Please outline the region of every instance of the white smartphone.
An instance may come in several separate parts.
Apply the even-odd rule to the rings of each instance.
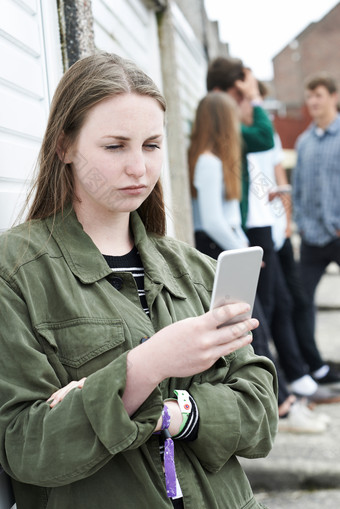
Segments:
[[[248,313],[239,316],[227,323],[229,324],[240,321],[245,318],[251,318],[257,288],[263,255],[263,249],[258,246],[225,251],[220,254],[217,260],[217,266],[215,275],[210,310],[227,303],[245,302],[249,304],[251,309]]]

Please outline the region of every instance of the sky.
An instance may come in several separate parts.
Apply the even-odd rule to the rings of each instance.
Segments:
[[[251,67],[257,78],[261,80],[270,80],[273,76],[273,72],[271,60],[278,53],[312,22],[321,20],[340,0],[204,0],[207,13],[209,20],[219,20],[219,32],[221,41],[228,43],[231,56],[241,58],[246,66]]]

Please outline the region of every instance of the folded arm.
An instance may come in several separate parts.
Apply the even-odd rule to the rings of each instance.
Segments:
[[[247,320],[229,327],[218,328],[219,324],[245,311],[247,306],[242,303],[223,307],[195,318],[189,318],[173,324],[159,331],[146,342],[131,350],[120,355],[106,366],[88,376],[82,389],[76,388],[68,393],[61,403],[51,408],[47,401],[52,394],[68,382],[66,372],[53,351],[48,357],[34,330],[25,302],[5,281],[0,280],[2,326],[0,333],[1,348],[0,365],[0,386],[1,412],[0,416],[2,449],[0,461],[9,474],[20,481],[45,486],[56,486],[70,483],[93,474],[116,454],[123,451],[137,448],[147,441],[156,428],[163,404],[162,396],[157,384],[169,377],[185,377],[207,370],[219,358],[247,345],[252,340],[246,332],[258,325],[257,320]]]

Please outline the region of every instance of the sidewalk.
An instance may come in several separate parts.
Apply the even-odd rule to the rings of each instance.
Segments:
[[[298,509],[313,508],[333,509],[340,506],[340,403],[327,405],[318,405],[314,411],[327,414],[331,417],[331,424],[326,432],[318,435],[283,433],[278,434],[272,451],[267,458],[255,460],[240,459],[259,501],[265,504],[270,509]],[[338,267],[330,266],[319,286],[317,294],[317,341],[324,359],[340,366],[340,273]]]

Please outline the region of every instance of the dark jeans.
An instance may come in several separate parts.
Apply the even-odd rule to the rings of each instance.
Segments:
[[[291,242],[288,237],[283,246],[278,252],[278,256],[287,286],[293,302],[293,309],[292,313],[295,332],[301,353],[308,366],[310,371],[312,372],[320,368],[324,363],[316,344],[314,330],[314,316],[309,307],[305,286],[302,282],[298,264],[295,260]]]
[[[264,227],[248,229],[247,234],[252,246],[258,245],[262,247],[264,251],[263,259],[265,266],[261,270],[258,288],[258,294],[279,358],[279,363],[283,370],[286,377],[290,382],[302,377],[308,372],[308,368],[301,354],[293,325],[292,302],[282,271],[278,257],[273,244],[271,232],[271,227]]]
[[[176,499],[172,500],[173,507],[176,509],[184,509],[183,500],[181,497],[180,499]]]
[[[274,289],[273,288],[273,282],[275,275],[274,260],[275,252],[272,237],[271,227],[260,227],[258,228],[251,228],[247,230],[247,235],[252,246],[261,246],[264,251],[263,258],[264,266],[261,270],[257,290],[266,319],[270,323],[273,311],[273,305],[274,301],[273,296]]]
[[[309,367],[305,361],[300,349],[298,340],[295,332],[293,318],[293,302],[288,289],[286,283],[277,254],[275,253],[273,266],[275,275],[274,280],[273,308],[272,319],[270,325],[273,341],[278,352],[280,364],[288,380],[291,381],[297,380],[309,372]]]
[[[322,247],[318,246],[310,245],[302,241],[300,251],[300,271],[302,284],[306,293],[308,311],[312,317],[313,335],[315,330],[315,307],[314,300],[316,288],[329,263],[333,261],[337,263],[340,267],[340,238],[339,238]]]
[[[289,393],[286,380],[281,370],[281,369],[269,348],[269,344],[271,339],[271,334],[268,327],[262,308],[259,298],[256,295],[253,311],[253,316],[259,320],[260,324],[258,328],[253,331],[253,340],[252,345],[256,354],[262,356],[268,357],[274,364],[276,368],[278,377],[278,403],[279,407],[288,397]]]
[[[224,250],[220,246],[203,231],[196,231],[195,234],[195,245],[198,250],[203,253],[217,260],[218,255]]]

